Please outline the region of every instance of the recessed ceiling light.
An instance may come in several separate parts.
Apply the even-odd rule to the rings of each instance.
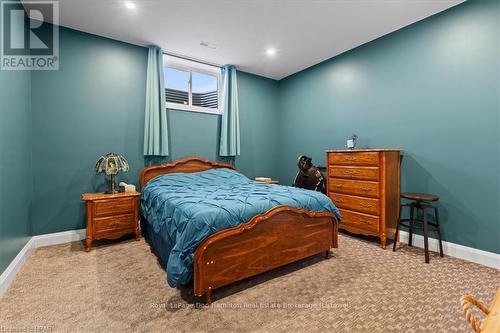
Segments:
[[[131,9],[135,9],[136,7],[135,3],[128,1],[126,1],[124,5],[125,5],[126,8]]]
[[[201,43],[200,41],[200,46],[203,46],[214,50],[217,49],[217,45],[202,41]]]
[[[276,50],[273,48],[268,48],[266,51],[267,56],[271,57],[275,55],[276,54]]]

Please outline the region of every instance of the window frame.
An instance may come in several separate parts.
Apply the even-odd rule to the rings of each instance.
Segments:
[[[188,90],[188,105],[166,101],[166,97],[165,96],[166,109],[205,113],[221,115],[223,112],[221,104],[221,98],[222,96],[221,91],[222,85],[221,68],[216,66],[205,64],[192,60],[185,59],[164,53],[163,58],[163,71],[167,67],[178,70],[184,71],[189,73]],[[217,80],[217,108],[204,107],[192,105],[193,96],[192,95],[192,72],[196,72],[213,76],[215,76]]]

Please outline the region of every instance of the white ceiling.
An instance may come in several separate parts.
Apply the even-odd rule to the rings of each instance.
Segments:
[[[60,25],[143,46],[153,44],[159,45],[168,52],[183,55],[217,64],[234,64],[241,70],[275,79],[280,79],[360,45],[456,5],[465,0],[267,0],[131,0],[137,7],[132,10],[125,7],[125,0],[60,0]],[[270,59],[265,52],[270,47],[277,49],[276,55]],[[216,49],[200,46],[200,41],[215,45]]]

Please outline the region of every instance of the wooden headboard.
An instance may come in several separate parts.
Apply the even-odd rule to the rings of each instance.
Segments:
[[[140,177],[140,183],[141,187],[145,185],[148,181],[156,177],[164,174],[175,173],[191,173],[209,170],[210,169],[220,168],[224,168],[235,169],[233,165],[225,163],[219,162],[203,159],[199,157],[187,157],[170,163],[146,167],[142,170]]]

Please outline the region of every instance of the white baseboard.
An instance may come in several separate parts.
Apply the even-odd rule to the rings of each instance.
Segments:
[[[27,243],[0,276],[0,297],[2,297],[28,258],[36,248],[82,240],[85,239],[85,229],[78,229],[80,230],[75,230],[55,233],[35,236],[31,237]]]
[[[444,254],[449,256],[476,263],[485,266],[500,269],[500,254],[493,253],[445,241],[442,241],[443,251]],[[424,239],[423,235],[413,234],[413,244],[415,247],[424,248]],[[429,238],[429,251],[439,252],[439,243],[437,239],[433,238]],[[400,242],[408,244],[409,236],[408,231],[400,231]]]
[[[26,261],[31,254],[34,248],[33,247],[34,242],[31,237],[26,244],[17,255],[5,270],[0,276],[0,297],[2,297],[8,288],[15,278],[16,274],[19,272]]]
[[[32,239],[34,242],[34,248],[54,245],[78,241],[85,239],[86,233],[86,229],[80,229],[78,230],[67,231],[61,232],[41,235],[33,236]]]

